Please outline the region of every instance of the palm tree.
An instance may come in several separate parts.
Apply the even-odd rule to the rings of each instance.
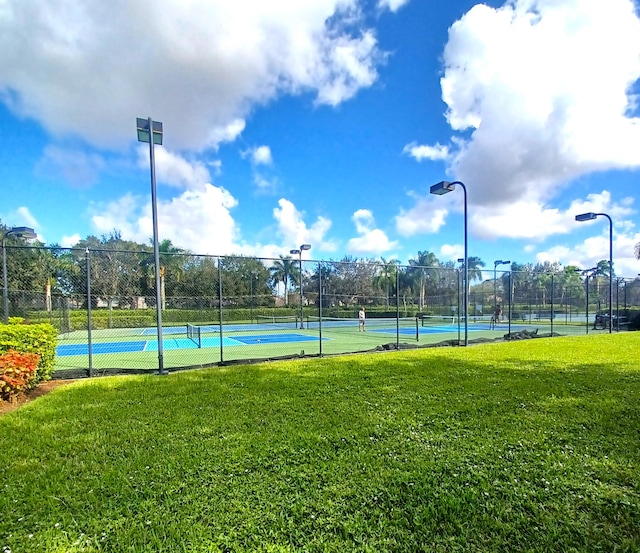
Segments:
[[[278,283],[282,282],[284,286],[285,305],[288,305],[288,292],[289,284],[295,282],[297,276],[299,272],[295,262],[290,256],[285,256],[279,255],[280,259],[275,261],[269,269],[271,273],[271,281],[273,285],[277,287]]]
[[[426,292],[427,282],[430,280],[437,282],[439,281],[439,272],[431,270],[440,267],[440,263],[437,257],[432,252],[424,251],[419,251],[417,257],[409,260],[412,275],[418,281],[419,299],[419,309],[422,310],[426,303]]]
[[[182,257],[178,254],[185,254],[187,251],[174,246],[171,240],[165,239],[158,245],[158,249],[161,263],[160,274],[161,305],[162,309],[166,309],[166,294],[165,290],[166,282],[166,278],[170,273],[174,278],[174,282],[179,282],[183,272]]]
[[[485,264],[479,257],[473,256],[468,258],[468,275],[469,281],[478,280],[482,280],[482,268],[485,267]]]
[[[376,284],[385,289],[385,301],[386,309],[389,309],[389,298],[390,284],[392,288],[396,282],[396,275],[398,270],[399,260],[395,259],[387,260],[385,258],[381,257],[382,264],[380,268],[380,273],[376,278]]]

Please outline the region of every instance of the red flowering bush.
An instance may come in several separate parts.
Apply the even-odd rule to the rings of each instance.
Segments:
[[[14,350],[10,350],[0,356],[0,399],[7,401],[20,392],[28,389],[31,382],[34,378],[40,357],[38,354],[30,353],[21,353]]]

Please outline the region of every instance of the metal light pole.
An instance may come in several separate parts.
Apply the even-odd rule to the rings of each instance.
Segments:
[[[613,293],[613,262],[612,258],[613,246],[613,239],[612,220],[609,214],[588,212],[574,216],[576,221],[586,221],[596,219],[599,215],[607,218],[609,222],[609,300],[609,333],[612,333],[612,319],[613,311],[612,307]]]
[[[3,270],[3,294],[4,316],[4,323],[8,324],[9,312],[8,287],[7,265],[6,254],[6,239],[11,236],[19,237],[27,239],[35,239],[37,236],[33,228],[26,227],[14,227],[5,232],[2,238],[2,248]]]
[[[302,273],[302,252],[312,249],[310,244],[302,244],[298,249],[290,250],[290,254],[295,255],[299,255],[299,276],[300,280],[299,287],[300,318],[300,329],[304,329],[303,298]]]
[[[150,117],[146,119],[140,118],[136,118],[138,141],[149,144],[151,182],[152,216],[153,224],[153,238],[154,264],[156,292],[157,328],[158,350],[158,362],[159,374],[164,375],[169,373],[164,370],[163,355],[162,316],[162,303],[159,252],[158,225],[155,168],[154,144],[162,145],[163,137],[163,126],[161,122],[153,121]]]
[[[467,229],[467,193],[466,186],[460,181],[451,182],[443,181],[430,187],[430,193],[437,195],[444,195],[454,190],[457,183],[463,189],[464,203],[464,274],[463,278],[464,288],[463,292],[464,302],[464,345],[468,346],[468,295],[469,291],[468,278],[468,252]]]
[[[460,343],[460,284],[460,269],[462,269],[464,265],[464,258],[458,258],[457,261],[461,266],[457,269],[457,323],[458,343]]]
[[[507,265],[511,263],[510,260],[495,260],[494,263],[494,313],[497,306],[497,266],[502,265]]]

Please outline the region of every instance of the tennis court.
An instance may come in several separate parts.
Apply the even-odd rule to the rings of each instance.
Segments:
[[[222,346],[260,345],[280,343],[318,341],[318,337],[301,334],[262,334],[258,335],[237,336],[233,338],[227,337],[222,338]],[[92,354],[100,354],[154,351],[158,351],[158,341],[154,340],[140,341],[99,342],[92,344]],[[202,348],[219,348],[221,344],[220,337],[212,336],[210,337],[202,337],[199,344],[188,338],[174,339],[176,338],[163,339],[163,350],[168,350]],[[79,355],[89,355],[89,349],[88,342],[81,344],[64,344],[57,347],[56,354],[61,357]]]
[[[364,332],[360,331],[357,318],[327,318],[267,317],[249,322],[188,324],[163,327],[164,366],[168,368],[194,366],[240,360],[279,358],[300,355],[327,355],[369,351],[391,343],[426,344],[460,339],[465,326],[457,318],[432,316],[419,321],[415,317],[393,319],[367,318]],[[157,366],[158,358],[157,328],[153,327],[136,328],[116,328],[92,330],[90,352],[87,331],[77,331],[61,335],[56,358],[56,370],[63,370],[89,367],[100,368],[147,369]],[[491,329],[490,321],[479,318],[468,323],[469,338],[497,338],[507,333],[527,329],[532,331],[541,326],[541,333],[550,330],[541,324],[502,324]],[[584,333],[584,326],[566,327],[555,329],[561,333]]]

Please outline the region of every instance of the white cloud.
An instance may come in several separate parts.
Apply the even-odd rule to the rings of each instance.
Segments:
[[[201,190],[186,190],[180,195],[171,199],[158,201],[158,232],[160,240],[168,238],[178,247],[200,254],[221,255],[236,254],[274,258],[281,254],[288,255],[290,249],[304,243],[311,243],[313,250],[335,251],[337,245],[325,237],[331,226],[331,221],[320,216],[309,227],[304,220],[304,214],[298,211],[292,202],[283,198],[278,202],[279,206],[272,211],[277,230],[268,233],[272,241],[263,244],[258,241],[247,242],[242,238],[241,230],[235,221],[232,213],[238,206],[238,202],[226,189],[206,183]],[[153,234],[151,206],[149,199],[128,194],[107,204],[93,204],[91,219],[95,234],[107,234],[115,229],[120,231],[123,239],[150,245]]]
[[[237,253],[238,230],[230,211],[238,204],[230,193],[223,188],[205,184],[201,190],[187,190],[180,195],[167,201],[159,200],[157,205],[158,213],[158,231],[159,239],[170,238],[174,245],[199,253],[222,254]],[[128,194],[104,206],[96,205],[93,209],[92,223],[98,234],[107,233],[115,229],[120,230],[123,238],[141,243],[149,244],[153,234],[152,216],[150,201]]]
[[[197,161],[191,162],[179,155],[168,151],[167,149],[161,146],[154,147],[154,154],[156,170],[156,177],[159,182],[181,188],[190,189],[196,188],[201,189],[209,182],[211,177],[209,172],[204,163]],[[138,157],[138,166],[149,169],[149,148],[142,145],[137,149]]]
[[[79,235],[78,233],[68,236],[67,235],[63,236],[60,242],[60,247],[70,248],[76,245],[81,239],[80,233]]]
[[[444,160],[448,158],[449,154],[449,148],[438,143],[434,146],[423,145],[419,145],[414,142],[404,146],[403,153],[407,154],[419,161],[426,159],[433,160]]]
[[[255,165],[271,165],[273,160],[270,148],[267,146],[263,145],[253,149],[251,153],[252,161]]]
[[[273,209],[273,215],[278,225],[277,234],[282,240],[282,248],[288,254],[289,249],[296,248],[302,244],[311,244],[314,250],[329,251],[335,251],[336,247],[335,243],[325,238],[332,224],[330,220],[319,215],[316,220],[309,228],[304,220],[304,214],[298,211],[293,203],[286,199],[282,198],[278,202],[279,207]]]
[[[536,261],[542,262],[547,261],[557,261],[565,265],[573,265],[583,268],[595,267],[600,260],[609,260],[609,247],[608,224],[606,229],[602,234],[588,238],[583,242],[571,247],[564,245],[557,245],[536,254]],[[640,261],[634,257],[634,245],[640,242],[640,232],[626,234],[614,233],[613,248],[614,271],[617,276],[634,276],[640,272]]]
[[[470,139],[455,137],[449,170],[457,178],[468,184],[470,203],[490,207],[529,202],[540,205],[558,193],[558,186],[580,175],[615,168],[639,167],[640,118],[629,115],[638,100],[630,95],[631,86],[640,78],[640,23],[632,0],[611,0],[607,2],[576,0],[514,0],[497,9],[480,4],[475,6],[449,29],[449,39],[444,51],[444,74],[441,80],[442,96],[448,107],[447,120],[454,131],[471,132]]]
[[[279,182],[277,178],[270,178],[266,176],[262,175],[258,173],[254,173],[253,180],[257,187],[259,193],[274,193],[277,189]]]
[[[100,174],[104,169],[106,165],[103,157],[97,154],[83,151],[78,149],[72,149],[49,145],[45,149],[44,154],[37,167],[37,172],[48,177],[52,177],[60,176],[68,183],[77,188],[87,188],[94,184],[98,179]]]
[[[15,113],[38,120],[52,133],[78,135],[99,146],[121,147],[135,140],[134,118],[151,116],[164,123],[165,143],[170,149],[204,149],[238,137],[252,108],[270,101],[282,94],[314,93],[319,104],[338,105],[377,79],[376,65],[385,61],[373,33],[358,14],[359,0],[307,0],[303,2],[257,2],[250,0],[227,2],[164,0],[139,0],[131,2],[52,0],[44,4],[38,0],[5,0],[0,15],[0,97]],[[152,36],[152,47],[140,46]],[[388,5],[397,10],[397,0]]]
[[[449,260],[456,261],[464,256],[464,249],[463,245],[458,244],[454,245],[445,244],[441,246],[440,251],[441,256]]]
[[[410,195],[415,201],[415,205],[409,209],[401,209],[399,213],[395,218],[397,232],[401,235],[406,237],[424,233],[432,233],[436,232],[443,226],[448,210],[442,206],[442,201],[439,206],[432,200],[416,194],[412,193]]]
[[[1,219],[3,224],[7,227],[10,228],[17,226],[26,226],[34,229],[37,233],[40,226],[35,216],[31,212],[28,207],[22,206],[10,212],[2,215]],[[42,240],[41,236],[38,240]]]
[[[358,237],[352,238],[347,242],[347,250],[349,253],[362,254],[381,254],[395,249],[398,245],[398,241],[390,241],[386,234],[382,230],[375,228],[375,220],[371,211],[364,209],[360,209],[354,213],[352,219],[355,224]]]
[[[30,211],[28,207],[22,206],[16,210],[16,215],[19,220],[25,222],[17,226],[27,226],[36,229],[40,226],[36,218]]]
[[[585,212],[608,213],[616,223],[628,224],[623,220],[636,212],[632,207],[633,199],[625,198],[621,203],[613,202],[609,191],[603,191],[598,194],[589,194],[586,200],[579,199],[572,202],[566,210],[548,207],[541,203],[523,200],[514,202],[510,205],[480,206],[474,208],[470,216],[470,226],[474,235],[483,239],[494,240],[498,238],[525,238],[540,242],[555,234],[565,234],[579,230],[577,225],[586,225],[595,223],[595,221],[577,223],[574,216]]]
[[[259,194],[275,194],[278,188],[279,180],[276,176],[266,174],[267,167],[273,165],[273,159],[269,146],[263,145],[257,147],[253,147],[241,153],[243,158],[249,158],[252,166],[253,174],[253,180]]]
[[[386,8],[393,12],[397,11],[403,6],[408,3],[409,0],[379,0],[378,5],[379,8]]]

